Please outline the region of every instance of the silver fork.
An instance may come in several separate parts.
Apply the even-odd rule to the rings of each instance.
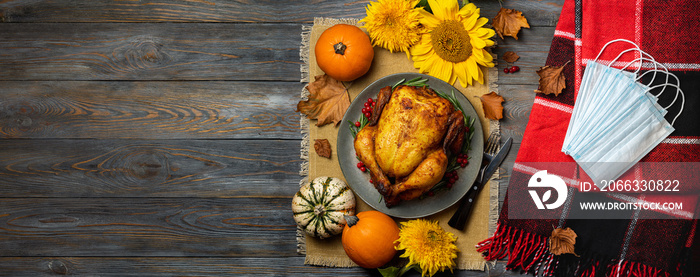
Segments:
[[[454,215],[449,220],[448,225],[458,230],[462,230],[469,216],[470,211],[481,188],[480,185],[485,183],[483,179],[485,178],[484,173],[487,167],[491,162],[499,151],[501,136],[499,132],[493,132],[488,138],[484,148],[484,152],[481,167],[478,173],[478,175],[473,185],[467,192]]]

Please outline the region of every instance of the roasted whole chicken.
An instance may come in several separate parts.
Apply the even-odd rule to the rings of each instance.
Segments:
[[[369,171],[375,187],[383,197],[387,207],[393,206],[404,200],[414,199],[425,193],[442,179],[448,165],[448,156],[461,150],[465,135],[465,128],[462,112],[457,109],[447,100],[439,96],[431,89],[426,87],[398,86],[392,91],[391,87],[381,88],[369,122],[356,136],[354,146],[357,155]]]

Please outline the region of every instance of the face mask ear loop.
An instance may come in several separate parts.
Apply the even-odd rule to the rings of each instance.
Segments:
[[[654,70],[650,70],[655,72],[650,82],[651,85],[655,79],[657,74],[656,73],[658,70],[659,72],[658,67],[656,62],[652,59],[647,58],[643,57],[641,57],[633,60],[628,63],[623,67],[622,66],[621,70],[625,70],[631,65],[635,62],[640,61],[642,62],[646,60],[647,61],[652,62],[654,65]],[[649,71],[648,71],[640,75],[635,81],[639,81],[641,77]],[[641,68],[641,66],[633,73],[638,74]]]
[[[635,49],[640,52],[641,57],[629,62],[626,66],[622,68],[623,70],[639,59],[641,61],[646,60],[654,64],[654,70],[647,71],[641,74],[637,79],[638,82],[644,75],[651,71],[654,71],[654,75],[648,86],[650,86],[654,81],[658,72],[662,72],[666,74],[665,84],[669,83],[669,75],[675,78],[677,84],[681,84],[680,83],[679,79],[673,74],[669,72],[666,66],[661,63],[655,61],[655,59],[651,55],[640,49]],[[667,87],[665,86],[659,93],[654,96],[657,98],[662,95]],[[629,49],[618,55],[618,58],[625,52],[631,51],[633,49]],[[640,71],[642,66],[641,66],[635,71],[635,75]],[[658,66],[661,66],[664,70],[662,71],[658,70]],[[644,58],[645,55],[649,58]]]
[[[659,63],[658,64],[664,69],[662,70],[656,70],[657,72],[664,73],[666,76],[666,80],[664,84],[660,84],[660,85],[669,84],[669,76],[674,78],[676,82],[676,85],[680,86],[680,82],[678,78],[675,74],[669,72],[667,68],[663,64]],[[665,85],[664,88],[659,93],[654,96],[657,97],[657,98],[661,96],[667,87]],[[640,77],[641,78],[646,74],[650,72],[651,72],[651,70],[642,74]],[[651,81],[650,84],[652,83]],[[654,86],[657,87],[659,86]]]
[[[658,72],[664,73],[666,76],[665,84],[669,82],[669,75],[673,76],[676,80],[678,84],[679,82],[678,78],[674,75],[669,73],[667,68],[662,64],[657,62],[648,54],[642,51],[643,54],[650,57],[650,58],[641,57],[629,62],[626,66],[622,68],[624,70],[633,63],[638,60],[644,61],[645,60],[650,62],[654,64],[654,69],[644,72],[635,80],[639,82],[642,77],[650,72],[653,72],[653,76],[648,85],[646,86],[651,86],[654,82]],[[658,97],[664,93],[667,87],[664,86],[662,90],[657,94],[653,96]],[[664,70],[658,70],[660,65]],[[638,72],[641,67],[636,71]]]
[[[629,48],[631,49],[627,49],[619,53],[617,57],[616,57],[607,65],[610,67],[612,67],[618,60],[624,54],[628,52],[635,51],[639,52],[639,56],[642,57],[643,57],[643,52],[641,49],[637,48]],[[632,62],[639,61],[639,58],[635,58],[637,59],[632,60]],[[635,74],[640,70],[638,69],[639,70],[635,71]],[[641,67],[641,61],[640,64],[639,68],[642,68]]]
[[[599,52],[599,53],[593,61],[596,62],[597,62],[600,57],[605,49],[611,44],[617,42],[626,42],[631,44],[635,46],[636,49],[640,49],[640,47],[635,43],[631,41],[624,39],[616,39],[608,42],[603,46]],[[618,58],[614,59],[617,60],[617,59]]]
[[[671,86],[676,88],[677,92],[676,96],[672,102],[667,106],[663,108],[666,110],[670,107],[675,103],[677,99],[679,94],[681,95],[681,106],[679,112],[674,118],[671,123],[671,125],[674,125],[676,120],[682,113],[684,108],[685,100],[684,92],[682,90],[678,85],[674,84],[660,84],[649,88],[647,91],[652,90],[658,87],[663,86]]]
[[[685,97],[683,91],[677,86],[676,86],[678,89],[682,98],[681,101],[681,106],[679,112],[676,116],[671,123],[672,127],[673,126],[676,120],[681,114],[683,111],[684,106],[685,102]],[[674,101],[675,103],[675,98]]]

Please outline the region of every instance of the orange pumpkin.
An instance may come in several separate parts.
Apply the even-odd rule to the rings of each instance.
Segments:
[[[377,268],[384,265],[393,259],[397,251],[395,247],[399,238],[399,227],[392,218],[385,214],[377,211],[367,211],[358,213],[356,216],[345,216],[347,224],[344,228],[342,235],[342,244],[345,251],[352,261],[364,268]]]
[[[367,34],[358,27],[346,24],[338,24],[329,28],[322,33],[318,39],[315,46],[315,52],[316,62],[321,69],[329,76],[339,81],[352,81],[367,73],[371,65],[374,55],[373,47]]]

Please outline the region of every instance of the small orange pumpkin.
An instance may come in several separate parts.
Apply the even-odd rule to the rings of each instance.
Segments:
[[[371,65],[374,55],[373,47],[367,34],[356,26],[345,24],[338,24],[329,28],[322,33],[318,39],[315,46],[315,52],[316,62],[321,69],[329,76],[339,81],[352,81],[367,73]]]
[[[352,261],[364,268],[377,268],[384,265],[393,259],[397,251],[395,247],[399,238],[399,228],[395,221],[386,214],[376,211],[359,212],[356,216],[345,215],[346,223],[342,235],[342,244],[345,251]]]

